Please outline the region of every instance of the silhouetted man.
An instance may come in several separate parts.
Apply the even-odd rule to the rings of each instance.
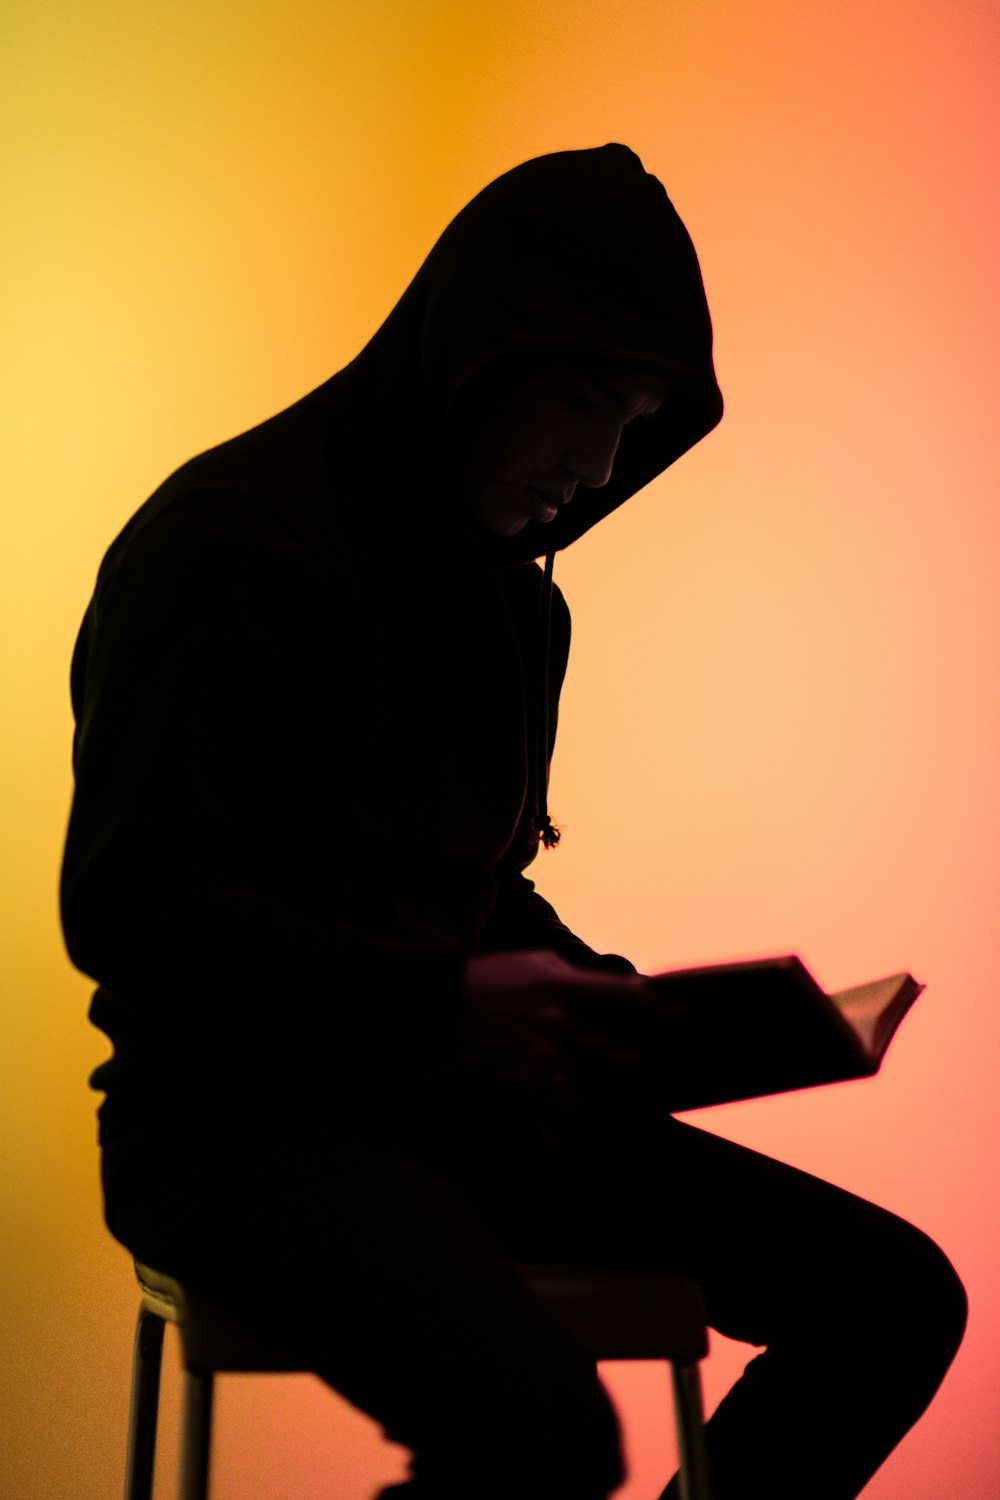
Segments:
[[[415,1452],[410,1496],[599,1499],[620,1481],[617,1424],[591,1364],[512,1272],[516,1259],[667,1263],[701,1283],[714,1327],[765,1347],[709,1424],[716,1496],[853,1496],[932,1397],[961,1335],[965,1298],[946,1259],[918,1230],[846,1193],[664,1116],[635,1055],[617,1040],[613,1013],[645,984],[625,958],[595,953],[564,926],[525,874],[540,841],[555,842],[545,791],[569,640],[569,614],[551,579],[551,559],[698,442],[721,418],[709,317],[694,249],[660,184],[624,146],[614,145],[531,160],[490,184],[452,222],[383,326],[351,364],[287,411],[184,465],[137,512],[106,555],[73,661],[76,791],[64,864],[64,923],[72,959],[99,982],[91,1013],[115,1049],[98,1073],[106,1212],[112,1232],[139,1257],[241,1308]]]

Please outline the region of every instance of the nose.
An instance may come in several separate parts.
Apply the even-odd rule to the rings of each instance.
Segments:
[[[578,443],[574,450],[571,468],[574,475],[579,482],[590,488],[600,488],[607,484],[611,477],[624,426],[624,423],[616,423],[612,429],[601,429],[595,425]]]

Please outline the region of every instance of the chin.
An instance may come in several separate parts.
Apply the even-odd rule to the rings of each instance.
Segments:
[[[537,502],[537,496],[524,486],[507,481],[480,490],[478,496],[473,493],[471,508],[480,529],[489,535],[499,539],[509,539],[519,534],[534,520],[533,507]]]
[[[523,532],[530,523],[530,517],[525,517],[509,521],[499,534],[507,538],[513,537]]]
[[[491,536],[501,539],[509,539],[521,533],[529,524],[532,519],[529,515],[486,511],[479,514],[480,527]]]

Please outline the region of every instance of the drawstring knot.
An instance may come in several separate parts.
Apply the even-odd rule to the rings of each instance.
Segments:
[[[553,823],[547,811],[543,814],[539,814],[534,820],[534,827],[539,831],[542,844],[547,849],[555,847],[559,843],[561,836],[561,830]]]
[[[547,809],[547,779],[549,744],[549,667],[554,554],[549,552],[545,560],[543,584],[540,600],[538,644],[539,654],[539,670],[537,676],[538,708],[538,721],[536,733],[536,812],[533,826],[540,835],[542,844],[547,850],[554,847],[560,842],[561,832],[552,822]]]

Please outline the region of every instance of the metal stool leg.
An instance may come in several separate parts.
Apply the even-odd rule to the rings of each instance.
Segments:
[[[125,1486],[125,1500],[151,1500],[157,1425],[164,1323],[159,1316],[143,1306],[139,1313],[135,1332]]]
[[[671,1371],[679,1455],[679,1484],[681,1500],[712,1500],[704,1432],[704,1422],[699,1365],[682,1365],[671,1361]]]
[[[208,1500],[208,1490],[214,1377],[211,1372],[195,1372],[187,1371],[184,1378],[183,1405],[178,1500]]]

